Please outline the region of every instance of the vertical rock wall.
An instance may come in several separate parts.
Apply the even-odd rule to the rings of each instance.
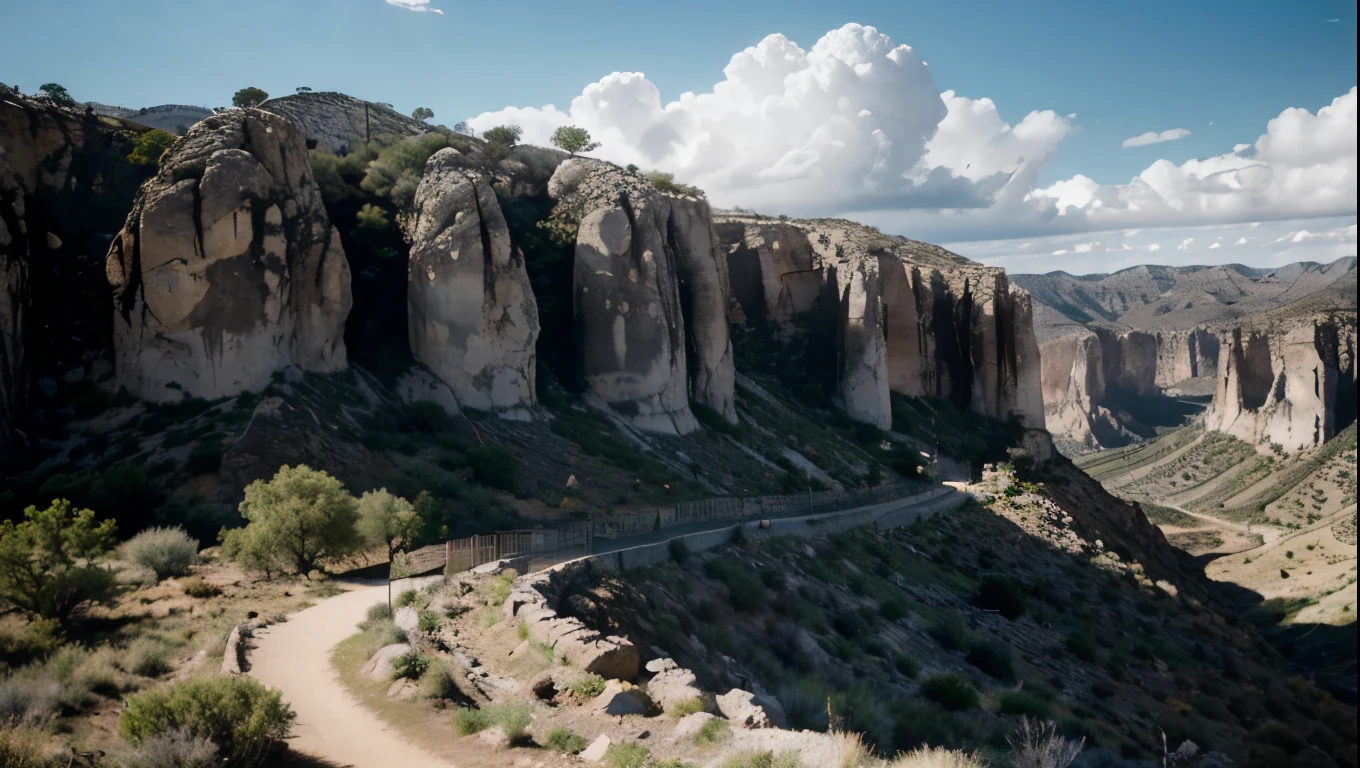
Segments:
[[[575,226],[574,305],[581,373],[589,392],[630,423],[644,430],[685,434],[699,427],[689,407],[690,394],[729,418],[735,418],[732,389],[734,381],[726,323],[727,289],[721,278],[722,266],[713,242],[705,204],[660,193],[639,176],[601,162],[577,158],[559,165],[547,188],[557,206],[554,216]],[[689,364],[688,354],[696,355],[693,367]],[[682,287],[689,317],[682,303]]]
[[[538,312],[521,253],[512,246],[504,217],[488,178],[455,149],[445,148],[430,158],[416,194],[414,218],[409,229],[412,241],[408,272],[409,337],[413,355],[452,390],[461,406],[519,415],[535,402],[534,347],[540,330]]]
[[[781,334],[793,333],[799,317],[811,317],[828,295],[837,303],[831,316],[838,317],[838,390],[848,416],[886,429],[891,423],[890,392],[947,398],[959,405],[1002,419],[1016,413],[1027,426],[1043,428],[1044,419],[1038,343],[1032,328],[1032,306],[1028,293],[1012,288],[1001,269],[986,268],[931,245],[884,235],[844,220],[774,221],[743,215],[724,215],[718,222],[719,239],[727,252],[730,280],[742,323],[768,322]]]
[[[113,241],[106,260],[107,277],[114,291],[116,372],[119,383],[143,400],[166,401],[188,396],[215,398],[264,388],[274,372],[291,365],[314,371],[332,371],[346,367],[343,326],[350,309],[350,273],[338,236],[327,218],[311,169],[302,135],[289,120],[262,110],[244,109],[217,114],[197,124],[169,150],[156,177],[143,186],[123,229]]]

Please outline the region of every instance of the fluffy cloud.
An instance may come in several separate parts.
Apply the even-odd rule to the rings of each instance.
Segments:
[[[442,15],[443,11],[429,5],[432,0],[386,0],[387,4],[402,8],[408,10],[418,12],[430,12]]]
[[[1040,171],[1074,129],[1075,116],[1037,109],[1016,122],[1005,120],[992,100],[938,91],[928,68],[912,50],[870,27],[850,24],[826,34],[807,50],[778,33],[731,57],[722,80],[705,93],[686,92],[669,103],[642,73],[615,72],[589,85],[565,107],[511,107],[470,118],[469,126],[480,131],[505,122],[521,125],[526,142],[545,144],[557,126],[579,124],[604,144],[594,156],[674,173],[680,181],[702,187],[717,206],[739,206],[792,215],[839,215],[936,243],[1174,227],[1182,228],[1298,218],[1353,216],[1357,208],[1356,89],[1315,112],[1291,107],[1272,120],[1254,143],[1234,145],[1232,152],[1178,164],[1159,159],[1126,184],[1108,185],[1080,175],[1039,186]],[[1179,138],[1189,132],[1178,129],[1151,134],[1157,142]],[[430,0],[388,0],[406,6],[426,7]],[[1160,242],[1174,244],[1181,238],[1161,237]]]
[[[1121,145],[1124,148],[1138,147],[1177,140],[1190,135],[1190,131],[1181,127],[1160,132],[1147,132],[1124,140]]]

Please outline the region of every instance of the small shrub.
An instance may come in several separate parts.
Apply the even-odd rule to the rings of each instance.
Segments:
[[[269,690],[252,678],[239,676],[193,678],[139,694],[130,698],[120,717],[119,733],[136,748],[150,739],[177,731],[183,731],[216,744],[218,757],[237,765],[258,765],[273,747],[286,737],[295,715],[278,692]]]
[[[1004,576],[988,575],[983,578],[974,599],[975,605],[985,610],[995,610],[1009,620],[1018,619],[1026,612],[1027,602],[1024,592],[1010,579]]]
[[[598,696],[604,691],[607,684],[606,680],[599,675],[592,673],[567,686],[567,689],[577,696],[584,698],[593,698]]]
[[[1013,691],[1002,693],[998,700],[998,711],[1004,715],[1022,716],[1036,718],[1043,720],[1048,718],[1051,713],[1051,706],[1047,701],[1023,691]]]
[[[669,540],[668,549],[671,560],[679,564],[683,564],[688,561],[691,553],[687,545],[683,539],[677,538]]]
[[[970,649],[966,657],[968,662],[990,676],[1005,681],[1014,680],[1014,665],[1012,648],[1006,643],[999,641],[986,641],[974,644]]]
[[[420,679],[422,693],[425,698],[432,699],[453,699],[459,697],[461,692],[457,685],[455,669],[447,662],[441,659],[429,664]]]
[[[693,697],[677,703],[671,708],[670,713],[677,717],[682,717],[700,712],[705,711],[706,707],[702,699],[698,697]]]
[[[621,743],[619,744],[611,744],[606,751],[602,763],[609,768],[646,768],[650,755],[649,749],[634,743]]]
[[[374,604],[367,609],[365,623],[375,624],[391,620],[393,616],[392,608],[385,602],[380,602]]]
[[[545,737],[542,746],[548,749],[565,754],[576,754],[584,750],[587,745],[583,738],[564,727],[559,726],[551,729]]]
[[[438,630],[440,622],[438,614],[432,611],[427,610],[419,611],[418,618],[418,627],[419,631],[428,633]]]
[[[52,768],[45,749],[45,739],[41,731],[26,726],[0,725],[0,765],[4,768]]]
[[[393,661],[393,679],[409,679],[416,680],[422,677],[429,666],[429,660],[418,652],[412,651],[396,657]]]
[[[706,721],[694,736],[694,740],[696,744],[709,746],[718,744],[730,737],[731,733],[730,725],[727,720],[717,718]]]
[[[0,725],[43,727],[61,710],[63,696],[63,689],[60,681],[53,676],[38,669],[30,668],[19,671],[0,682]]]
[[[962,650],[969,647],[972,642],[972,634],[959,617],[953,614],[949,614],[939,619],[930,626],[929,633],[940,645],[949,650]]]
[[[921,683],[922,694],[928,699],[951,711],[960,711],[976,707],[979,702],[979,693],[967,680],[952,674],[931,676]]]
[[[490,727],[490,718],[485,710],[467,707],[469,708],[459,708],[455,713],[453,719],[453,730],[457,736],[466,736],[475,734]]]
[[[194,578],[183,579],[180,583],[185,595],[195,598],[204,599],[215,597],[222,594],[222,590],[218,587],[205,581],[201,578],[193,577]]]
[[[176,729],[169,732],[145,739],[135,753],[135,765],[139,768],[210,768],[216,765],[218,748],[210,739],[197,737],[186,729]]]
[[[1057,726],[1053,723],[1023,717],[1015,733],[1006,738],[1012,749],[1012,760],[1014,768],[1067,768],[1081,752],[1085,741],[1085,737],[1075,740],[1069,739],[1059,734]]]
[[[1071,654],[1084,661],[1095,662],[1097,655],[1097,648],[1095,640],[1091,634],[1083,630],[1077,630],[1068,635],[1066,642],[1066,647]]]
[[[904,653],[899,653],[894,658],[894,667],[902,674],[909,679],[913,679],[920,673],[920,664],[915,658],[908,654]]]
[[[399,593],[393,602],[394,607],[398,608],[411,606],[418,601],[420,596],[418,591],[414,589],[409,589]]]
[[[802,768],[803,764],[797,752],[791,751],[782,752],[777,754],[769,751],[753,751],[740,753],[727,758],[720,764],[718,768]]]
[[[512,453],[502,445],[481,445],[467,453],[468,462],[472,469],[476,480],[483,485],[511,492],[516,489],[517,461]]]
[[[163,645],[147,639],[140,639],[132,644],[128,649],[124,657],[123,669],[133,674],[145,677],[159,677],[173,671],[173,665],[170,660],[168,652]]]
[[[500,726],[512,743],[523,740],[532,720],[528,705],[522,702],[509,702],[480,709],[461,708],[454,715],[454,730],[457,735],[462,736],[474,734],[493,726]]]

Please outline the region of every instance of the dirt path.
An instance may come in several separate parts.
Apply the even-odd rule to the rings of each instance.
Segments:
[[[331,650],[341,641],[354,634],[367,609],[376,602],[386,601],[386,583],[376,586],[364,586],[323,601],[257,633],[254,648],[249,655],[251,676],[280,691],[297,714],[290,745],[292,749],[333,763],[338,768],[456,768],[455,764],[431,755],[414,746],[359,703],[343,687],[330,663]]]
[[[1218,527],[1233,530],[1250,535],[1260,535],[1263,541],[1262,547],[1280,538],[1283,532],[1274,526],[1268,525],[1259,525],[1255,526],[1240,524],[1229,521],[1207,514],[1194,511],[1177,505],[1165,500],[1156,500],[1157,504],[1210,523]]]

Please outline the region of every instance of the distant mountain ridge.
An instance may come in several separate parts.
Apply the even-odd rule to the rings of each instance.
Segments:
[[[1208,325],[1227,324],[1249,315],[1276,310],[1325,289],[1349,275],[1353,281],[1357,258],[1349,255],[1327,264],[1300,261],[1277,268],[1252,268],[1237,264],[1181,267],[1140,265],[1113,273],[1076,276],[1063,272],[1012,275],[1012,281],[1030,292],[1036,300],[1056,310],[1057,315],[1082,325],[1122,326],[1140,330],[1186,330]],[[1042,339],[1063,335],[1061,318],[1050,315],[1036,330]]]
[[[178,134],[189,127],[212,114],[212,110],[206,107],[193,105],[167,104],[141,108],[130,108],[103,104],[96,102],[86,102],[83,106],[90,108],[97,114],[115,118]]]

